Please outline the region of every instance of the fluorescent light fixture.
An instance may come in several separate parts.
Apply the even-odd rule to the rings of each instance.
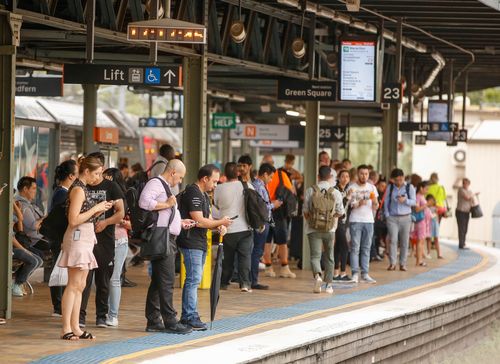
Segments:
[[[319,120],[325,120],[326,118],[326,116],[324,115],[319,115]]]
[[[292,110],[287,110],[286,113],[289,116],[297,117],[301,115],[300,114],[298,111]]]
[[[300,120],[300,125],[304,127],[307,125],[306,121],[302,120],[301,122]]]
[[[276,104],[276,106],[281,108],[288,109],[292,109],[294,105],[282,102],[280,102]]]

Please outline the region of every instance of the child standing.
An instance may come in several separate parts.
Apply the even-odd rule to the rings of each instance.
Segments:
[[[436,201],[433,195],[429,194],[426,197],[427,205],[429,209],[431,214],[430,225],[430,235],[427,239],[427,253],[430,257],[431,251],[432,240],[433,241],[437,254],[437,259],[443,259],[440,249],[439,240],[439,222],[438,209],[436,205]]]

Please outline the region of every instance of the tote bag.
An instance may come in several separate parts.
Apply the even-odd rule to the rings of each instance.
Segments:
[[[60,261],[62,252],[60,252],[52,271],[50,277],[48,285],[49,287],[62,286],[66,286],[68,282],[68,275],[67,268],[62,268],[58,266],[59,262]]]

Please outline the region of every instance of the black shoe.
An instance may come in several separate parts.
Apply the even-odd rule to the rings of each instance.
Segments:
[[[269,286],[267,285],[260,284],[256,284],[251,286],[252,289],[261,290],[268,290],[269,288]]]
[[[136,287],[137,285],[137,283],[131,281],[127,278],[126,277],[122,280],[121,287]]]
[[[466,246],[462,247],[461,247],[458,249],[465,250],[470,250],[470,248]]]
[[[106,320],[105,318],[97,318],[96,321],[96,326],[99,328],[105,328],[107,327]]]
[[[239,278],[234,278],[234,277],[231,279],[231,283],[238,283],[239,285],[240,282]]]
[[[342,282],[353,282],[352,278],[350,276],[346,275],[342,276],[338,279]]]
[[[181,321],[182,324],[188,327],[192,328],[193,331],[205,331],[209,328],[208,327],[205,323],[203,323],[199,317],[198,317],[188,321],[183,319]]]
[[[220,288],[222,290],[228,290],[229,285],[221,285]]]
[[[185,325],[179,322],[176,322],[176,323],[166,326],[163,332],[167,333],[178,334],[187,334],[192,332],[194,330],[189,326]]]
[[[159,323],[155,324],[147,325],[146,329],[144,330],[147,332],[163,332],[165,329],[164,325],[162,323]]]

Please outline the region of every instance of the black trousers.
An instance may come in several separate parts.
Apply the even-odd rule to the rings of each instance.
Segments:
[[[234,265],[235,253],[237,253],[238,263],[238,268],[240,287],[244,287],[251,288],[251,282],[250,274],[251,268],[251,256],[253,248],[253,231],[244,231],[242,232],[228,234],[224,236],[224,256],[221,283],[223,285],[229,285],[233,273]]]
[[[50,288],[51,299],[53,307],[53,311],[60,314],[62,313],[61,308],[61,304],[64,287],[60,286],[55,286]],[[51,244],[50,249],[52,253],[52,270],[55,266],[56,262],[61,250],[61,242],[52,241]]]
[[[334,258],[334,269],[339,269],[343,272],[345,272],[346,268],[348,253],[348,244],[346,234],[346,224],[339,223],[337,229],[335,233]]]
[[[161,259],[151,261],[152,271],[151,280],[147,295],[145,311],[145,315],[147,320],[147,326],[154,326],[163,322],[165,326],[176,323],[176,317],[177,313],[173,306],[173,299],[175,275],[175,268],[176,254],[171,254]]]
[[[98,262],[98,268],[89,271],[86,287],[82,295],[82,300],[80,312],[80,323],[85,323],[86,317],[86,310],[91,290],[93,280],[95,277],[96,295],[95,299],[96,307],[96,319],[105,319],[109,309],[108,298],[109,300],[109,289],[110,281],[113,271],[113,261],[109,262]]]
[[[466,243],[466,235],[468,230],[468,226],[470,217],[470,213],[457,210],[455,211],[456,215],[458,229],[459,247],[460,248],[464,248]]]

